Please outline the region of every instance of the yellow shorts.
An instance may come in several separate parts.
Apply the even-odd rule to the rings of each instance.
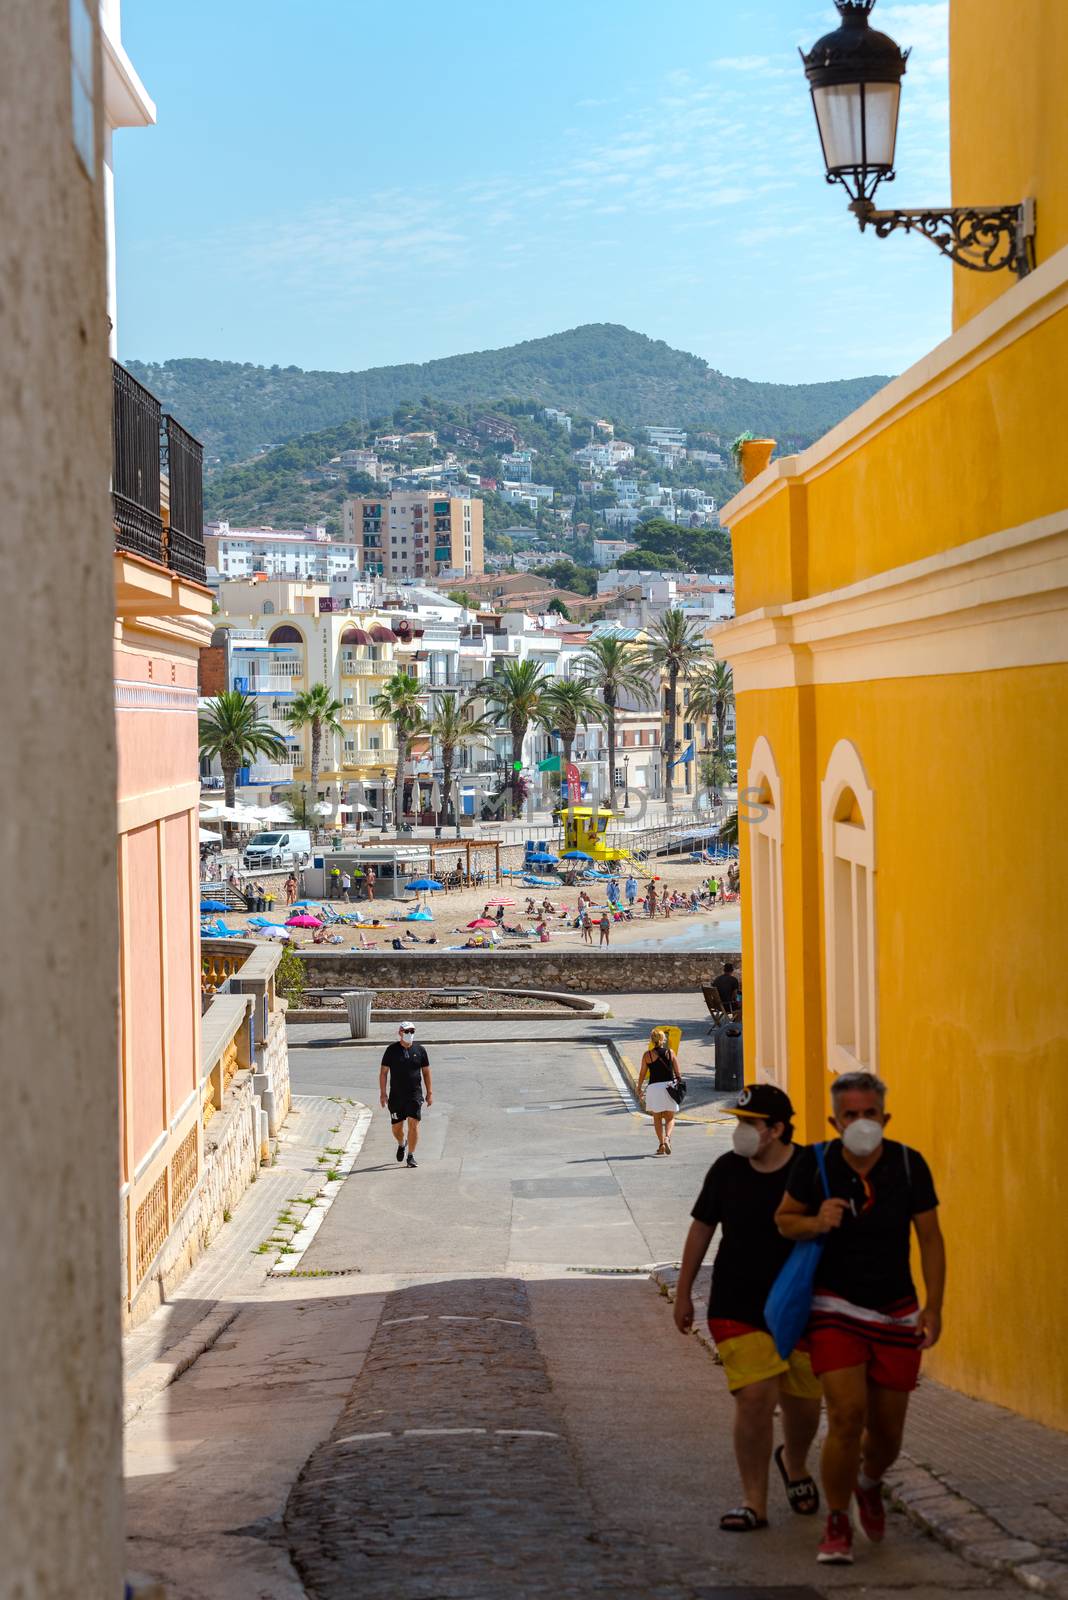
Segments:
[[[717,1341],[717,1350],[727,1376],[729,1388],[732,1392],[757,1382],[781,1376],[783,1392],[805,1399],[820,1399],[822,1393],[819,1381],[814,1375],[809,1354],[796,1348],[786,1360],[780,1356],[769,1333],[759,1330]]]

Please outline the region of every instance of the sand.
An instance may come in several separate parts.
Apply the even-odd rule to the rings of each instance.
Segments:
[[[364,918],[363,926],[328,928],[332,941],[326,948],[391,948],[393,939],[412,931],[422,943],[435,934],[438,948],[460,945],[470,936],[466,924],[481,915],[488,902],[502,897],[514,903],[505,906],[505,924],[532,928],[535,919],[525,913],[527,897],[532,896],[538,909],[546,896],[559,914],[546,917],[551,948],[583,946],[582,934],[569,926],[577,911],[579,887],[534,890],[506,883],[406,897],[401,901],[377,897],[372,905],[362,899],[351,906],[336,901],[336,909],[343,913],[358,907]],[[683,939],[697,949],[703,941],[698,929],[707,929],[710,937],[720,924],[724,934],[738,923],[737,901],[696,912],[673,912],[665,918],[659,910],[654,922],[646,916],[639,897],[631,922],[612,922],[609,947],[643,944],[669,948]],[[705,883],[717,870],[705,864],[668,859],[656,863],[658,899],[663,890],[687,893]],[[595,920],[607,900],[604,883],[586,885],[593,902],[591,913]],[[256,934],[245,913],[228,913],[220,919],[229,927]],[[430,907],[433,922],[409,922],[405,920],[414,903]],[[313,947],[312,930],[292,929],[294,948]],[[524,942],[538,948],[539,940],[534,934],[527,940],[502,938],[498,947],[504,949]],[[266,915],[271,921],[285,922],[285,908],[276,904]],[[372,915],[382,919],[378,929],[368,924]],[[598,948],[599,932],[594,927],[592,947]],[[639,896],[643,895],[647,884],[639,879]]]

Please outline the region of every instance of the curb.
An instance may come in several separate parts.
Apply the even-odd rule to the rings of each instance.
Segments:
[[[356,1123],[346,1145],[344,1153],[337,1161],[335,1169],[341,1174],[338,1178],[325,1183],[309,1212],[303,1226],[292,1238],[289,1251],[284,1257],[280,1256],[268,1273],[269,1278],[285,1277],[295,1272],[327,1215],[345,1179],[350,1173],[359,1154],[372,1121],[372,1110],[361,1104],[357,1111]]]
[[[614,1061],[635,1099],[639,1099],[637,1087],[637,1073],[627,1054],[621,1049],[615,1041],[610,1039],[606,1043]],[[719,1115],[703,1115],[680,1109],[676,1116],[676,1122],[688,1123],[721,1124],[725,1126],[732,1124],[733,1120],[725,1111]],[[652,1115],[639,1106],[640,1114],[647,1116]]]
[[[170,1350],[165,1358],[150,1363],[124,1388],[123,1425],[127,1426],[141,1410],[181,1376],[210,1348],[237,1317],[242,1306],[225,1305],[210,1312],[181,1340]]]
[[[496,1022],[558,1023],[578,1018],[601,1021],[612,1016],[606,1002],[592,1002],[589,1010],[561,1003],[561,1011],[548,1012],[525,1009],[486,1009],[458,1006],[452,1009],[438,1008],[431,1010],[373,1010],[372,1020],[387,1022],[409,1019],[425,1022],[439,1022],[457,1020]],[[344,1007],[329,1006],[325,1007],[306,1007],[287,1013],[287,1022],[303,1024],[348,1021]]]
[[[1033,1592],[1068,1600],[1068,1562],[1056,1551],[1043,1548],[1026,1539],[1017,1538],[979,1506],[948,1488],[934,1473],[903,1453],[885,1483],[890,1504],[905,1514],[911,1522],[972,1565],[1005,1574]],[[678,1275],[678,1267],[658,1267],[649,1276],[671,1302]],[[703,1321],[694,1320],[694,1336],[719,1360],[714,1344]]]

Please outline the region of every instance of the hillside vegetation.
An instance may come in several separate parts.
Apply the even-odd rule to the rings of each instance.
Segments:
[[[130,360],[127,365],[205,445],[209,466],[248,459],[264,449],[313,431],[334,428],[355,419],[364,423],[387,420],[404,401],[483,406],[516,396],[630,426],[653,423],[716,431],[727,439],[744,429],[773,436],[790,450],[810,443],[883,385],[883,376],[801,385],[758,383],[724,375],[700,359],[616,324],[594,324],[498,350],[471,353],[428,362],[342,373],[185,358],[152,365]]]

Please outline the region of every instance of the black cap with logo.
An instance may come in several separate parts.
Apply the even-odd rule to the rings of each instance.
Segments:
[[[767,1119],[771,1123],[789,1123],[794,1115],[793,1107],[787,1094],[775,1085],[768,1083],[756,1083],[743,1088],[736,1103],[725,1108],[728,1112],[739,1117]]]

